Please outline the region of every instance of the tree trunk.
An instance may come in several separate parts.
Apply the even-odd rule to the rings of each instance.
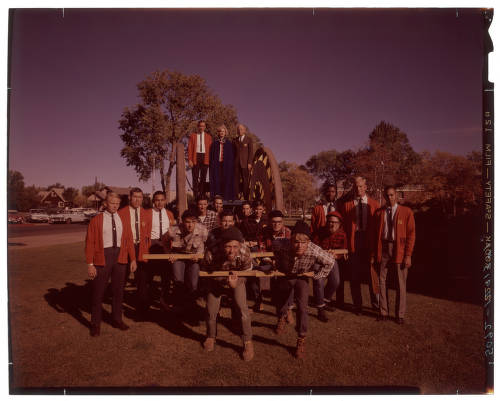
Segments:
[[[162,191],[166,193],[165,177],[164,172],[164,168],[163,161],[160,166],[160,180],[162,188]]]
[[[170,161],[167,173],[165,177],[165,184],[166,188],[165,190],[167,202],[170,202],[170,189],[171,177],[173,169],[174,165],[175,167],[175,163],[174,161]]]

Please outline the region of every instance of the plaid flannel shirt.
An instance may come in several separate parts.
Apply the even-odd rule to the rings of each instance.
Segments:
[[[318,264],[320,267],[319,271],[315,272],[313,278],[317,280],[328,276],[328,275],[337,263],[333,256],[310,241],[305,252],[301,257],[294,257],[290,241],[275,241],[273,244],[273,252],[274,252],[278,268],[282,272],[293,274],[300,274],[310,271],[315,264]]]
[[[291,239],[291,231],[288,227],[284,226],[282,228],[278,233],[274,233],[271,226],[267,226],[262,231],[258,238],[259,248],[260,251],[269,251],[273,249],[273,244],[276,240]]]
[[[225,254],[223,245],[221,243],[215,250],[209,249],[206,250],[203,262],[203,269],[210,271],[244,271],[252,269],[252,260],[250,250],[246,244],[241,244],[240,252],[234,261],[229,261]]]
[[[208,232],[205,226],[200,223],[195,223],[195,227],[192,233],[187,233],[182,226],[177,225],[170,227],[167,233],[171,248],[190,253],[204,253],[204,246],[208,236]]]
[[[203,223],[199,217],[198,218],[198,222],[206,227],[208,231],[210,231],[216,227],[218,226],[217,215],[217,213],[211,210],[207,210],[207,214]]]
[[[314,236],[313,242],[318,245],[322,248],[326,250],[333,249],[347,249],[347,237],[345,232],[341,228],[332,234],[328,230],[324,228],[319,232],[319,234]]]

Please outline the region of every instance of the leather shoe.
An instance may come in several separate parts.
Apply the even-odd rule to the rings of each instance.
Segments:
[[[100,326],[92,325],[91,324],[90,331],[90,336],[95,337],[100,335]]]
[[[129,326],[127,325],[122,321],[116,322],[118,321],[113,321],[112,323],[112,327],[120,329],[120,330],[125,331],[129,329]]]
[[[402,318],[397,318],[396,322],[398,323],[396,324],[403,325],[404,323],[404,319]]]
[[[322,308],[318,310],[318,320],[320,320],[322,322],[328,322],[328,318],[327,316],[324,308]]]

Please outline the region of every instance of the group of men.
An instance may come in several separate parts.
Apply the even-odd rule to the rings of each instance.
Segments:
[[[252,162],[255,150],[252,140],[247,134],[246,127],[240,123],[236,126],[238,137],[234,142],[229,140],[227,127],[223,125],[217,126],[217,135],[213,138],[206,130],[206,124],[203,120],[197,123],[198,132],[190,134],[188,145],[188,164],[192,171],[193,192],[196,197],[206,193],[206,182],[207,172],[209,172],[210,193],[211,197],[221,196],[226,200],[238,199],[241,192],[244,199],[248,199],[249,183],[250,172],[252,168]]]
[[[185,211],[176,225],[171,213],[165,209],[165,194],[159,190],[153,196],[153,209],[142,209],[143,192],[138,188],[130,190],[129,205],[119,210],[120,199],[116,193],[109,192],[105,201],[105,211],[90,221],[86,241],[86,255],[89,276],[93,281],[90,335],[100,335],[101,308],[104,292],[110,278],[113,296],[112,307],[112,325],[121,330],[129,329],[122,319],[123,288],[128,264],[137,284],[137,321],[146,317],[152,300],[150,288],[154,275],[160,275],[162,291],[160,298],[163,306],[199,323],[197,298],[204,296],[206,300],[205,318],[207,333],[203,346],[207,353],[215,349],[218,317],[222,296],[230,301],[233,320],[243,335],[242,357],[246,362],[254,358],[251,317],[246,298],[253,298],[255,313],[263,310],[260,277],[239,272],[255,270],[269,274],[272,300],[277,312],[276,334],[282,334],[288,325],[294,323],[292,308],[297,307],[297,344],[295,354],[298,359],[305,356],[305,340],[308,328],[309,277],[313,279],[313,293],[319,321],[328,322],[326,310],[333,310],[333,298],[335,294],[337,307],[344,308],[343,284],[345,279],[350,279],[354,313],[362,312],[361,280],[368,271],[372,306],[379,311],[378,320],[387,320],[388,310],[386,278],[389,267],[394,266],[398,275],[397,322],[403,324],[406,304],[406,279],[415,240],[415,225],[411,210],[397,203],[395,187],[385,188],[386,207],[380,208],[378,202],[366,196],[366,181],[359,176],[355,182],[355,198],[342,204],[336,199],[336,186],[326,185],[323,201],[314,208],[310,225],[299,219],[292,229],[285,226],[282,210],[272,210],[266,213],[263,202],[242,202],[240,215],[224,208],[221,196],[214,198],[214,210],[210,210],[207,196],[199,194],[194,208]],[[144,254],[166,253],[165,260],[148,260]],[[227,273],[210,277],[213,271]],[[258,252],[273,252],[264,255]]]

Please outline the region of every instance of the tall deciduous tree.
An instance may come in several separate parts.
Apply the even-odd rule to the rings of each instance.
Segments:
[[[86,197],[88,197],[98,191],[102,190],[105,186],[105,184],[96,181],[94,184],[86,186],[83,186],[81,189],[81,193]]]
[[[7,191],[8,201],[8,209],[18,209],[18,201],[23,195],[25,187],[24,180],[22,173],[13,170],[9,170],[8,173]]]
[[[368,186],[373,190],[381,192],[384,186],[389,184],[398,185],[415,183],[417,178],[415,174],[421,161],[420,155],[414,151],[408,140],[406,133],[402,132],[399,128],[382,120],[374,129],[369,136],[368,146],[357,153],[354,159],[354,174],[366,177]]]
[[[78,196],[78,190],[72,187],[67,187],[69,188],[65,188],[62,195],[65,200],[65,201],[69,202],[74,203],[75,198]]]
[[[280,170],[280,175],[282,183],[285,205],[289,205],[290,209],[300,207],[302,210],[303,218],[307,209],[314,204],[317,194],[317,190],[314,183],[314,178],[307,170],[304,166],[298,166],[293,163],[282,162],[279,164]]]
[[[446,205],[450,203],[452,215],[456,215],[457,211],[457,200],[476,202],[481,195],[481,161],[478,152],[472,152],[466,157],[464,156],[451,154],[446,152],[437,151],[433,154],[426,152],[422,153],[423,161],[423,165],[421,179],[427,191],[432,192],[436,198],[440,200],[444,211],[446,210]]]
[[[353,170],[354,152],[350,150],[339,152],[334,149],[330,150],[324,151],[310,157],[306,164],[308,171],[315,176],[336,186],[338,182],[347,180],[351,175]]]
[[[125,109],[119,122],[120,129],[124,132],[120,135],[124,145],[120,154],[126,159],[127,165],[133,166],[141,181],[146,181],[151,177],[153,170],[159,170],[162,189],[169,192],[172,171],[175,165],[175,146],[179,142],[186,144],[188,134],[196,130],[197,121],[201,119],[206,121],[208,129],[213,133],[218,125],[224,124],[231,130],[236,125],[237,117],[234,107],[230,105],[223,105],[221,101],[210,89],[203,78],[197,75],[185,75],[179,72],[166,70],[155,72],[137,85],[139,91],[140,103],[130,109]]]

